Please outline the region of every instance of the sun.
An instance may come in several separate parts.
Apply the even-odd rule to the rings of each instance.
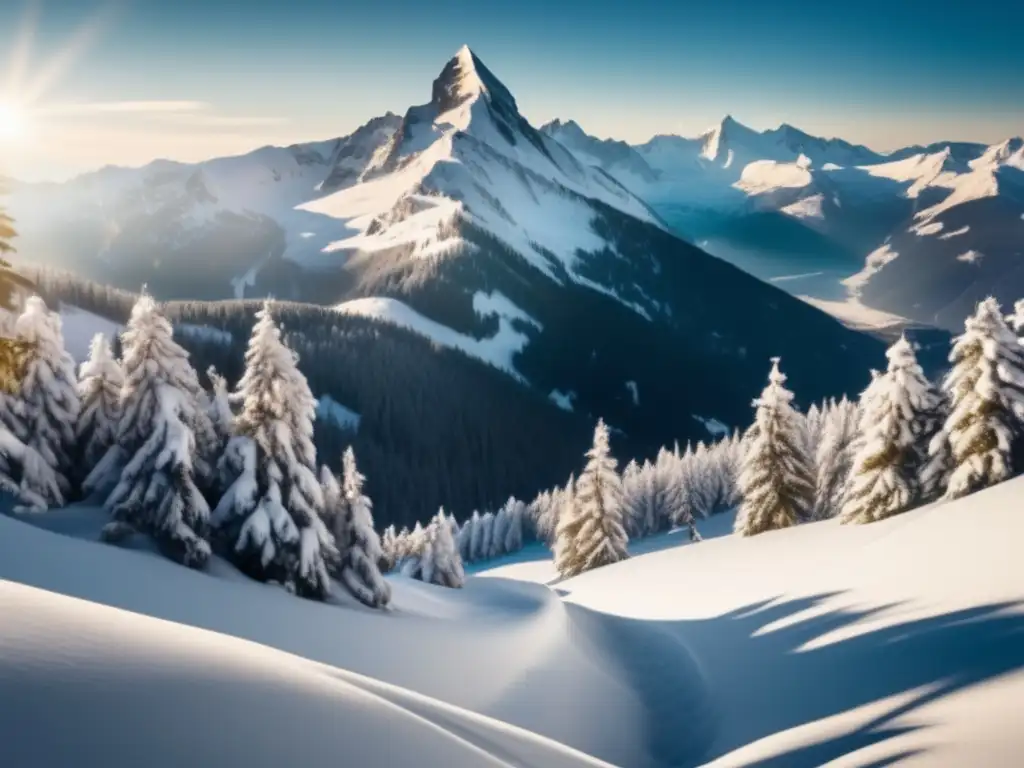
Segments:
[[[14,141],[20,139],[25,135],[27,127],[27,122],[23,111],[13,104],[0,102],[0,141]]]

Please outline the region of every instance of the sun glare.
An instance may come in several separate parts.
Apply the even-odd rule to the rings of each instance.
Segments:
[[[20,138],[24,136],[27,127],[25,117],[22,111],[14,105],[5,103],[0,103],[0,141],[12,141]]]

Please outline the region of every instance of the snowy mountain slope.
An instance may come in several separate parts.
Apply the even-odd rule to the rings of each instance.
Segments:
[[[920,194],[918,207],[911,220],[885,240],[885,259],[873,253],[865,262],[864,269],[847,282],[863,303],[952,330],[958,330],[978,301],[992,294],[1009,307],[1024,293],[1024,140],[1016,139],[990,147],[958,174],[947,170],[912,188]]]
[[[637,150],[625,142],[611,139],[601,140],[589,135],[573,120],[564,121],[554,120],[542,126],[539,131],[555,139],[580,159],[589,164],[601,168],[631,188],[653,183],[659,178],[659,173],[654,170]]]
[[[365,766],[406,764],[416,747],[430,750],[419,759],[440,765],[490,765],[596,765],[550,738],[618,765],[668,766],[674,757],[694,754],[711,735],[697,715],[684,739],[677,738],[673,715],[706,698],[700,674],[677,643],[642,627],[617,627],[586,610],[565,605],[547,588],[502,580],[470,580],[463,590],[449,590],[393,577],[393,610],[369,611],[342,597],[329,604],[300,600],[271,586],[250,582],[218,559],[207,573],[188,571],[146,551],[127,551],[34,528],[24,521],[0,516],[0,580],[0,604],[4,612],[0,680],[27,695],[63,668],[62,687],[0,723],[4,747],[19,754],[63,755],[76,746],[96,756],[109,741],[86,729],[92,716],[47,718],[53,743],[39,744],[40,717],[76,708],[100,680],[106,704],[138,726],[124,736],[131,755],[160,745],[179,757],[181,746],[169,742],[195,732],[178,724],[161,731],[158,705],[178,714],[170,723],[209,722],[198,728],[212,752],[194,754],[195,765],[216,765],[227,744],[265,745],[252,759],[290,749],[319,766],[339,735],[363,742]],[[29,520],[80,535],[96,534],[104,515],[96,508],[71,508]],[[298,727],[291,718],[278,722],[288,710],[306,713],[314,724],[330,712],[337,725],[312,728],[318,737],[274,746],[273,735]],[[658,653],[663,663],[656,669],[637,669],[628,653],[639,646]],[[390,721],[406,738],[372,738]],[[239,738],[237,728],[251,730],[255,719],[264,735]],[[365,714],[351,719],[342,715],[359,706]],[[109,724],[109,710],[89,707]],[[151,705],[138,708],[140,690]],[[153,688],[127,685],[150,680]],[[132,636],[132,644],[112,641]]]
[[[607,765],[534,734],[374,680],[237,639],[0,580],[0,606],[6,619],[0,631],[4,652],[0,658],[0,681],[9,700],[20,702],[0,723],[4,758],[12,765],[53,766],[79,764],[117,766],[220,766],[241,761],[250,766],[335,766],[340,762],[368,766],[420,764],[455,766],[507,766],[512,759],[518,765],[557,766]],[[119,733],[115,749],[108,733],[113,724]]]
[[[459,333],[424,316],[397,300],[386,298],[365,298],[352,300],[338,305],[334,309],[344,314],[353,314],[385,321],[407,328],[443,346],[455,348],[505,371],[519,379],[523,379],[515,370],[513,358],[529,341],[528,337],[516,330],[511,321],[517,320],[537,326],[535,322],[500,294],[486,295],[479,292],[474,298],[474,308],[478,315],[499,317],[499,329],[494,336],[478,339]]]
[[[833,304],[843,300],[841,281],[875,259],[868,255],[893,242],[914,255],[876,277],[874,267],[853,278],[852,285],[869,285],[857,299],[876,308],[947,328],[958,326],[977,298],[995,292],[1022,293],[1016,265],[1020,203],[1020,171],[1024,164],[1021,138],[990,146],[953,142],[908,148],[886,155],[841,140],[816,138],[789,125],[758,133],[728,116],[721,123],[697,137],[660,136],[632,148],[655,176],[634,173],[629,163],[615,165],[613,151],[603,156],[600,147],[620,147],[588,136],[575,123],[551,123],[550,133],[620,180],[649,202],[668,223],[710,252],[768,280],[802,276],[779,286]],[[939,274],[922,275],[924,261],[936,250],[931,235],[942,237]],[[987,258],[992,267],[978,269]]]
[[[286,147],[265,147],[241,156],[218,158],[193,165],[159,160],[139,169],[108,167],[61,184],[15,185],[9,207],[19,223],[21,252],[34,255],[33,263],[72,269],[85,276],[134,290],[146,282],[158,296],[169,298],[222,298],[233,295],[232,282],[247,276],[256,292],[264,281],[257,278],[283,261],[286,267],[315,257],[326,244],[346,234],[344,223],[297,208],[302,203],[358,181],[372,161],[376,151],[390,139],[400,119],[390,114],[372,120],[347,137]]]
[[[567,601],[647,626],[653,624],[689,648],[714,694],[717,735],[700,763],[717,766],[813,766],[828,765],[1015,766],[1024,747],[1024,735],[1016,725],[1014,703],[1024,697],[1024,571],[1016,544],[1022,524],[1019,506],[1024,480],[1019,478],[958,501],[934,505],[866,526],[843,526],[832,520],[742,539],[731,535],[639,556],[558,584]],[[492,572],[497,576],[547,579],[542,563],[505,566]]]

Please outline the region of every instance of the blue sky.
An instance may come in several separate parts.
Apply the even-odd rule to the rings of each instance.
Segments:
[[[461,44],[467,43],[514,93],[523,112],[535,125],[555,117],[572,117],[594,134],[642,142],[657,133],[697,134],[728,113],[759,130],[788,122],[815,134],[841,136],[882,150],[948,138],[994,142],[1024,132],[1024,4],[1018,0],[947,0],[942,4],[903,0],[826,3],[803,0],[687,0],[460,2],[453,1],[241,0],[6,0],[0,4],[0,104],[0,121],[16,112],[17,131],[0,129],[0,172],[26,178],[57,178],[110,163],[139,164],[158,156],[190,160],[257,147],[345,134],[373,116],[428,101],[431,81]]]

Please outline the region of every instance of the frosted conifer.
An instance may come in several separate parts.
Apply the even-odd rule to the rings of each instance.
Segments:
[[[78,389],[81,407],[76,429],[77,454],[81,464],[80,471],[82,476],[87,475],[116,442],[118,426],[121,417],[120,394],[124,379],[120,364],[113,357],[108,340],[103,334],[97,334],[91,342],[89,359],[80,367]]]
[[[198,379],[185,351],[174,341],[171,326],[149,295],[144,295],[135,303],[127,328],[122,337],[124,382],[120,398],[122,412],[116,443],[91,473],[118,479],[105,504],[113,518],[102,534],[107,541],[117,541],[135,530],[151,535],[167,555],[190,567],[203,567],[210,554],[208,537],[209,509],[195,483],[193,472],[196,447],[193,429],[197,416]],[[126,462],[118,475],[115,469],[121,461]]]
[[[1013,313],[1006,318],[1007,323],[1014,332],[1019,336],[1024,336],[1024,298],[1015,302]]]
[[[922,501],[933,501],[939,498],[945,493],[953,466],[952,450],[949,439],[943,428],[950,412],[950,404],[945,392],[938,390],[937,395],[937,405],[935,413],[935,422],[925,432],[931,438],[922,444],[925,450],[920,477],[920,485]]]
[[[561,507],[558,514],[558,522],[554,537],[554,562],[556,570],[563,576],[571,575],[573,566],[579,559],[577,544],[578,533],[582,524],[582,519],[579,515],[575,500],[575,479],[571,475],[568,483],[559,495]]]
[[[622,474],[622,478],[624,510],[624,519],[628,535],[635,538],[645,536],[644,523],[644,504],[645,500],[644,487],[645,478],[642,474],[640,467],[634,458],[628,463]]]
[[[822,412],[822,423],[816,455],[812,463],[816,465],[815,500],[812,517],[819,520],[834,517],[842,507],[844,495],[851,470],[859,417],[858,405],[843,397],[839,402],[831,401]]]
[[[951,450],[952,465],[945,494],[945,498],[957,498],[1008,478],[1013,472],[1013,453],[1024,432],[1024,349],[1006,324],[996,299],[989,298],[979,303],[975,314],[966,320],[964,333],[955,339],[949,358],[953,366],[942,383],[952,406],[942,430]]]
[[[226,379],[212,366],[207,369],[207,376],[211,385],[211,390],[206,395],[206,410],[216,441],[216,453],[218,457],[233,434],[234,415],[231,402],[231,397]]]
[[[18,317],[15,327],[18,337],[31,348],[26,361],[18,397],[20,419],[25,431],[23,439],[26,446],[38,454],[56,479],[59,493],[54,495],[49,471],[46,478],[35,478],[29,471],[31,464],[22,467],[22,486],[31,490],[33,495],[50,505],[61,505],[70,494],[75,444],[75,427],[80,407],[74,361],[65,349],[60,316],[49,311],[41,298],[33,296],[26,301],[24,312]]]
[[[743,465],[739,483],[743,499],[735,522],[735,532],[745,537],[795,525],[805,519],[814,501],[814,479],[812,467],[804,451],[806,446],[799,415],[792,407],[793,394],[783,386],[787,378],[779,369],[779,358],[773,358],[768,387],[754,403],[756,408],[755,421],[746,433]]]
[[[524,532],[523,527],[526,514],[526,505],[521,501],[511,497],[506,504],[504,510],[506,517],[506,524],[503,551],[507,553],[517,552],[523,548],[524,542]]]
[[[491,540],[489,550],[489,558],[497,557],[505,553],[505,539],[508,528],[508,511],[505,507],[514,506],[515,498],[510,498],[506,504],[495,512],[492,530]]]
[[[404,563],[402,569],[403,575],[429,583],[450,588],[461,588],[465,581],[464,567],[454,540],[451,534],[451,527],[442,508],[423,532],[420,546]]]
[[[805,415],[804,424],[806,447],[805,451],[808,456],[815,456],[817,451],[820,440],[823,427],[823,412],[824,404],[821,409],[817,405],[812,404]]]
[[[245,457],[214,513],[214,522],[230,543],[240,567],[255,578],[278,582],[301,596],[323,598],[331,592],[327,564],[335,555],[333,538],[321,518],[324,500],[316,472],[316,455],[312,440],[316,402],[303,375],[298,370],[294,353],[284,345],[267,303],[258,314],[246,354],[246,369],[236,391],[243,406],[235,424],[237,436],[231,440],[222,462],[230,463],[232,456],[244,452]]]
[[[589,461],[576,484],[575,502],[576,530],[572,555],[559,570],[563,576],[570,576],[628,558],[628,538],[625,531],[623,517],[623,495],[620,477],[616,471],[616,460],[610,456],[608,428],[600,419],[595,428],[593,445],[586,455]]]
[[[480,516],[479,523],[480,532],[479,541],[480,548],[477,554],[477,559],[482,560],[493,557],[492,550],[494,535],[494,514],[489,511]]]
[[[478,517],[471,516],[464,521],[456,538],[456,544],[464,563],[472,562],[472,547],[475,523]]]
[[[343,479],[342,492],[346,513],[344,530],[334,533],[340,554],[339,578],[342,584],[361,602],[370,607],[379,608],[387,605],[391,598],[391,588],[380,572],[378,565],[382,557],[381,542],[373,526],[372,503],[363,492],[364,477],[358,470],[353,449],[349,446],[343,456]],[[450,526],[447,535],[451,538]]]
[[[396,549],[397,533],[393,524],[386,527],[382,533],[381,538],[382,558],[381,563],[384,571],[389,572],[394,569],[396,561]]]
[[[919,480],[922,456],[920,445],[931,437],[924,433],[936,407],[936,396],[917,361],[912,347],[904,336],[887,350],[888,367],[886,372],[874,379],[863,399],[859,430],[861,436],[841,517],[842,523],[869,523],[900,513],[920,497]]]

